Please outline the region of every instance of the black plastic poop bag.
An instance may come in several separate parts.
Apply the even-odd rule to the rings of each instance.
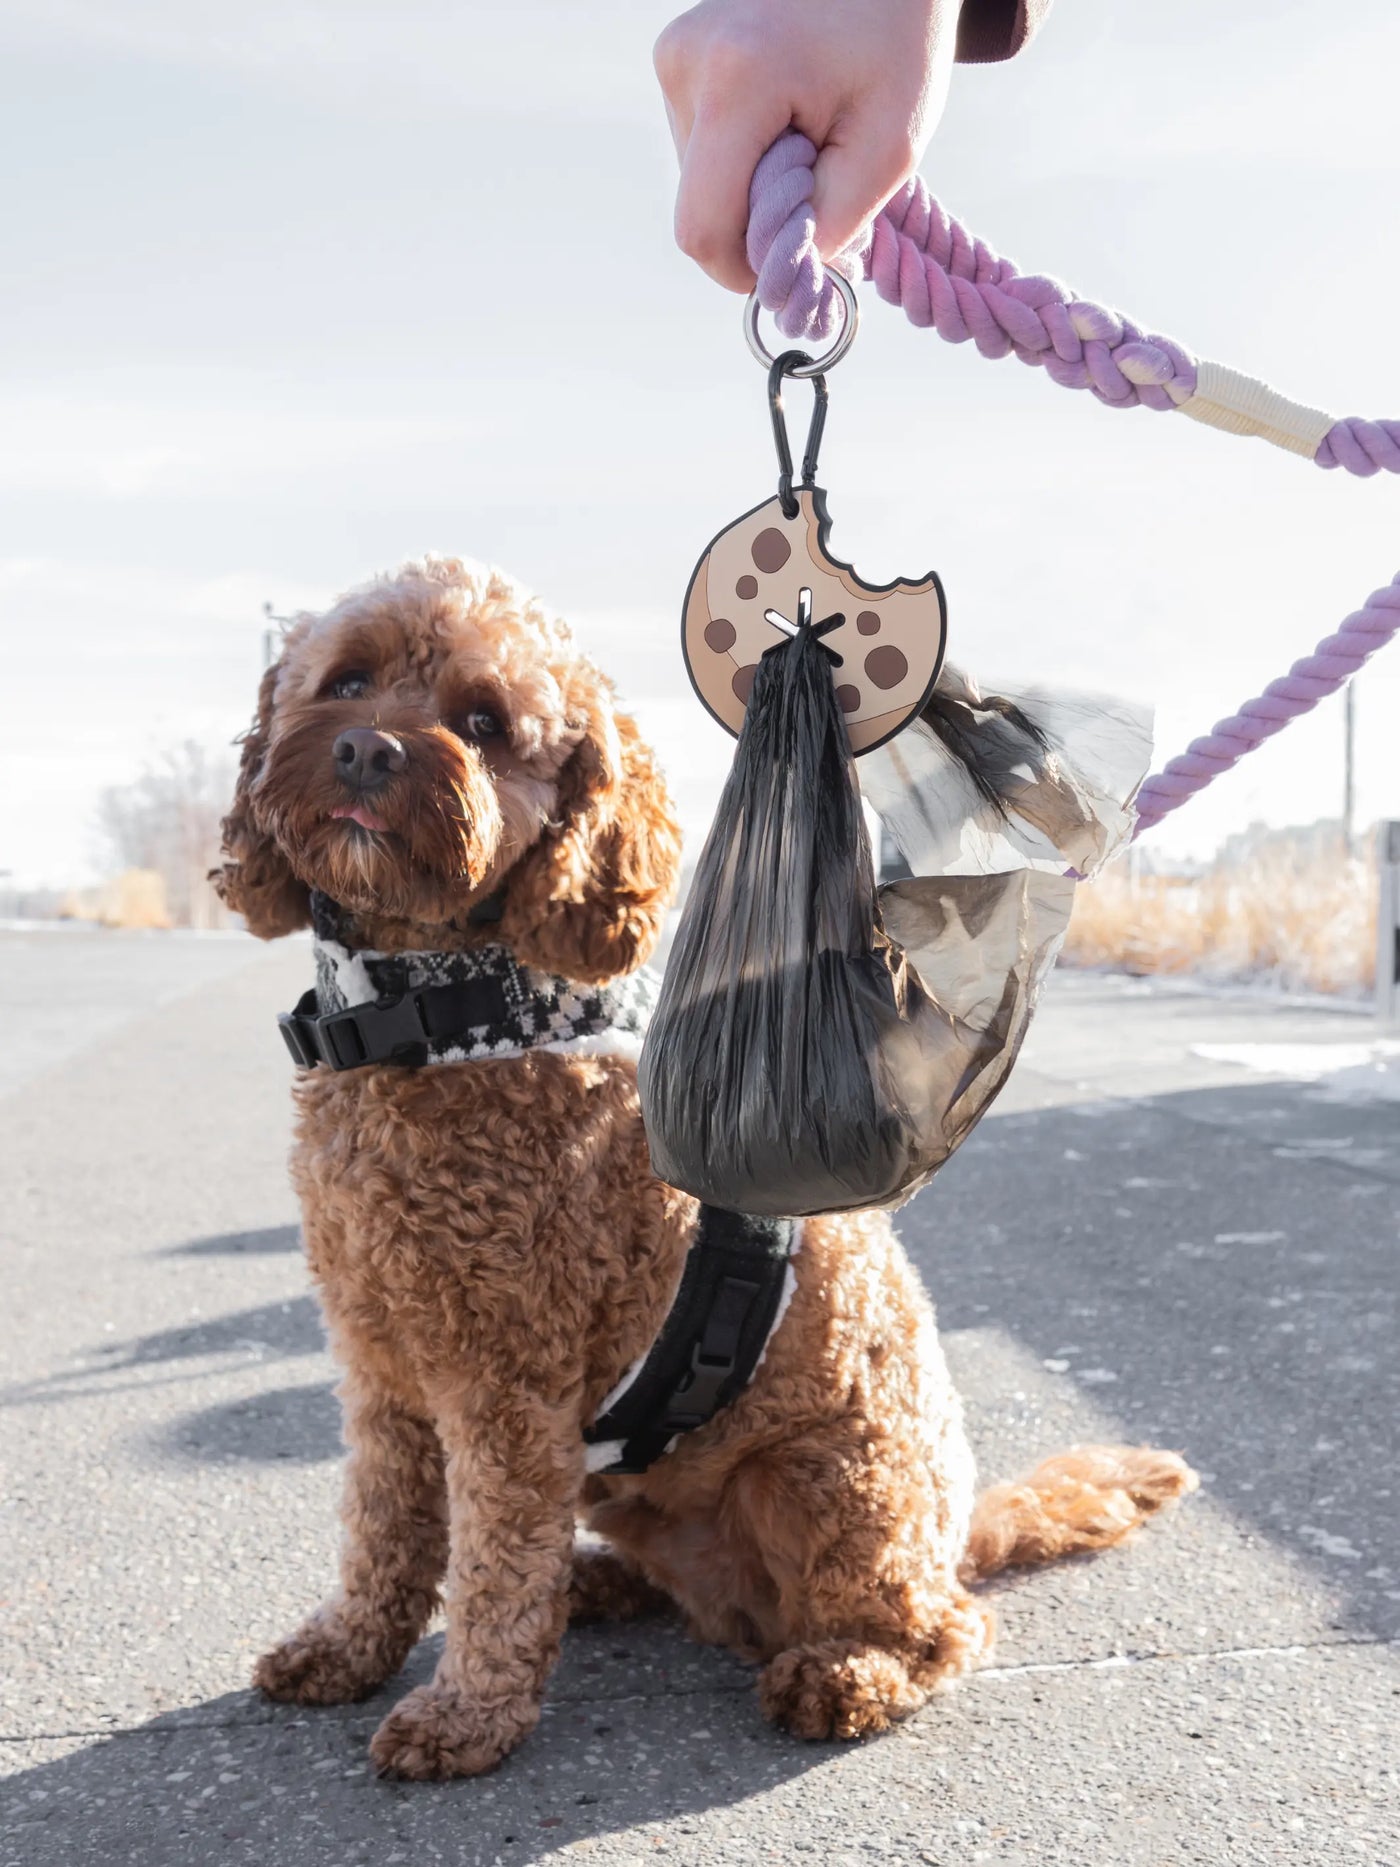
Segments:
[[[951,1151],[929,1097],[949,1024],[881,924],[870,849],[855,773],[826,651],[805,627],[761,658],[731,772],[696,871],[641,1059],[639,1081],[653,1169],[664,1180],[730,1211],[794,1216],[892,1203]]]

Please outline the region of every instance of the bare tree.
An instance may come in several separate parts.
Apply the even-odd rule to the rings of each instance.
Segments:
[[[193,740],[166,751],[131,783],[108,788],[98,800],[98,828],[113,870],[153,870],[163,878],[169,914],[175,925],[204,928],[227,925],[229,916],[204,878],[219,856],[219,825],[235,786],[233,754],[223,750],[213,752]]]

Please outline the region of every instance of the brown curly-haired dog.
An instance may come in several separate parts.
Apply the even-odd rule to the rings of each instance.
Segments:
[[[293,1175],[303,1202],[307,1251],[339,1362],[348,1458],[341,1590],[256,1666],[256,1683],[276,1699],[325,1704],[365,1696],[398,1670],[444,1596],[448,1631],[436,1677],[401,1700],[371,1742],[380,1768],[418,1778],[487,1771],[533,1728],[567,1617],[628,1616],[676,1601],[696,1635],[763,1662],[758,1688],[766,1714],[807,1738],[880,1731],[985,1652],[991,1623],[967,1585],[1000,1567],[1110,1545],[1195,1480],[1174,1454],[1128,1448],[1080,1448],[974,1503],[974,1467],[927,1301],[882,1213],[806,1221],[792,1298],[750,1388],[641,1476],[588,1476],[582,1432],[621,1373],[651,1345],[670,1304],[695,1227],[696,1203],[650,1175],[632,1064],[621,1056],[533,1050],[512,1060],[301,1072]],[[567,633],[506,579],[451,560],[425,560],[296,622],[262,686],[215,882],[255,933],[268,938],[307,924],[312,887],[348,911],[354,944],[379,951],[441,951],[503,941],[523,963],[581,982],[607,981],[640,965],[656,942],[679,867],[678,831],[652,757]],[[373,789],[355,787],[331,746],[353,726],[389,735]],[[608,1540],[608,1553],[574,1554],[578,1517]],[[505,900],[499,924],[476,926],[469,910],[495,893]]]

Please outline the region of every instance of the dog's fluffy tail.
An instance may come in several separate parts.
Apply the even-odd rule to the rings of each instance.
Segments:
[[[1009,1567],[1042,1564],[1076,1552],[1104,1549],[1127,1539],[1143,1522],[1178,1497],[1197,1488],[1200,1479],[1178,1454],[1147,1447],[1080,1445],[1047,1460],[1020,1481],[991,1487],[976,1502],[968,1544],[960,1573],[966,1583],[985,1578]]]

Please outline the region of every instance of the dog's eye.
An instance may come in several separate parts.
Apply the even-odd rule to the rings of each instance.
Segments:
[[[452,720],[452,729],[463,739],[475,742],[482,742],[501,737],[505,730],[502,722],[496,714],[485,708],[475,708]]]
[[[325,696],[341,700],[347,700],[360,697],[368,691],[372,684],[370,673],[364,670],[350,670],[335,676],[322,691]]]

